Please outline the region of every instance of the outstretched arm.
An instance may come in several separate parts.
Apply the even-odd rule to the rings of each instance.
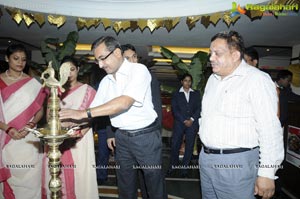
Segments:
[[[127,110],[133,105],[134,101],[134,99],[128,96],[123,95],[119,97],[117,97],[106,103],[102,105],[92,108],[85,110],[84,110],[62,109],[59,113],[60,119],[67,119],[71,118],[77,120],[88,118],[88,114],[87,111],[89,111],[92,118],[93,117],[112,115],[117,114]]]

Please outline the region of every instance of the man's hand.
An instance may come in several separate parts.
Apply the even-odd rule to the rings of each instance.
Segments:
[[[61,120],[66,119],[70,119],[79,120],[87,117],[87,115],[85,111],[86,110],[81,110],[65,109],[61,109],[61,111],[59,113],[59,119]]]
[[[185,120],[184,123],[186,127],[191,127],[193,123],[193,120],[189,119],[190,120]]]
[[[115,142],[115,138],[108,138],[107,141],[108,148],[112,150],[113,152],[114,150],[115,145],[116,147]]]
[[[274,194],[275,190],[275,185],[274,180],[269,178],[263,177],[258,176],[255,185],[255,190],[254,195],[257,195],[262,196],[262,199],[267,199],[271,198]]]

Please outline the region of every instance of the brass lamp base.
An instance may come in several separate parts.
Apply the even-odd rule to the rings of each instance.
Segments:
[[[48,165],[51,178],[49,182],[49,188],[51,192],[51,199],[60,199],[61,197],[61,190],[62,184],[61,180],[59,176],[61,171],[61,162],[60,157],[61,159],[61,153],[59,149],[59,145],[63,143],[64,139],[65,139],[69,136],[66,135],[60,135],[62,136],[58,136],[44,137],[43,139],[48,146],[49,146],[49,150],[47,154],[48,159],[49,157],[49,161]]]

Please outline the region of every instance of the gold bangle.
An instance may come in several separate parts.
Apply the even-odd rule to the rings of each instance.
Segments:
[[[32,122],[29,122],[26,124],[32,128],[36,126],[36,123],[31,121]]]
[[[9,134],[10,130],[14,128],[15,127],[10,127],[12,126],[8,127],[5,131],[6,134]]]
[[[92,118],[91,111],[89,107],[87,110],[86,108],[86,111],[88,118]]]

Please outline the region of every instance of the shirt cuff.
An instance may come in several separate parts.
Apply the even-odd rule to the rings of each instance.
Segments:
[[[193,121],[194,121],[194,118],[193,117],[189,118]]]
[[[278,178],[275,176],[275,173],[277,169],[275,168],[259,168],[258,171],[258,176],[264,177],[272,179],[274,179],[274,180]]]

